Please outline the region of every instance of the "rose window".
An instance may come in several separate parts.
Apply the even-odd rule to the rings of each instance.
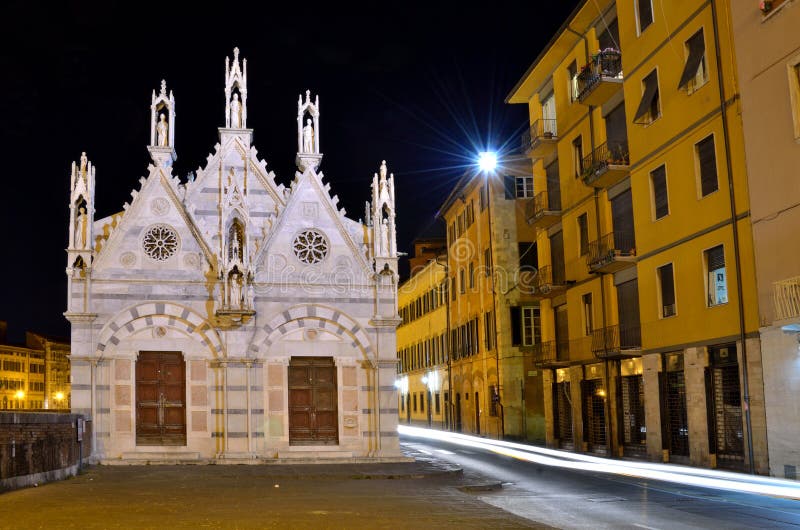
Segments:
[[[296,236],[293,243],[293,249],[296,256],[301,262],[309,264],[315,264],[324,260],[328,252],[328,243],[324,236],[319,232],[315,230],[306,230]]]
[[[145,253],[151,258],[158,261],[165,261],[177,252],[178,244],[178,237],[175,231],[171,228],[165,225],[157,225],[150,228],[146,233],[143,239],[143,245]]]

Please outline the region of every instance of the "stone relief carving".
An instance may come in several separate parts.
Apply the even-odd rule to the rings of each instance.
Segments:
[[[201,259],[197,253],[192,252],[186,254],[183,259],[185,265],[190,268],[196,269],[200,267],[200,263]]]
[[[132,268],[136,263],[136,257],[135,253],[128,251],[130,252],[125,252],[120,255],[119,260],[120,264],[126,268]]]
[[[170,209],[170,205],[168,200],[162,197],[160,197],[153,200],[150,205],[151,212],[155,215],[162,216],[168,213]]]

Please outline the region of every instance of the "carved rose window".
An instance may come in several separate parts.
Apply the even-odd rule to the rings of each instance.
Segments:
[[[307,264],[315,264],[324,260],[327,255],[329,247],[326,239],[321,233],[315,230],[305,230],[296,236],[293,242],[293,249],[295,254],[300,261]]]
[[[164,225],[156,225],[147,230],[142,242],[145,253],[151,258],[158,261],[165,261],[175,254],[178,248],[178,237],[175,231],[171,227]]]

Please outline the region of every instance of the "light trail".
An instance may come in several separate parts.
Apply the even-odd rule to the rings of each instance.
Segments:
[[[788,480],[665,464],[657,464],[616,460],[549,449],[498,440],[485,439],[467,435],[399,425],[398,431],[405,435],[442,441],[466,447],[478,448],[525,461],[548,466],[574,470],[596,472],[663,481],[672,483],[764,495],[768,495],[800,500],[800,484]]]

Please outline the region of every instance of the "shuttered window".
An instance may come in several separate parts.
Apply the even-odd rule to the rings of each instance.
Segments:
[[[651,0],[637,0],[638,8],[639,32],[643,32],[653,21],[653,12],[652,7]]]
[[[724,252],[724,247],[720,245],[704,251],[707,273],[707,304],[711,306],[727,303],[728,299],[727,286],[727,279]]]
[[[558,161],[556,160],[545,168],[547,188],[548,206],[550,210],[561,210],[561,205],[560,182]]]
[[[632,199],[632,194],[630,188],[615,197],[611,200],[613,230],[614,234],[614,248],[627,254],[632,252],[636,247],[634,227]]]
[[[521,308],[517,306],[509,307],[510,311],[510,320],[512,335],[512,346],[519,346],[522,340],[521,319]]]
[[[666,173],[665,166],[662,165],[651,172],[651,178],[655,215],[655,219],[660,219],[669,214],[668,196],[667,189]]]
[[[688,53],[686,62],[678,87],[680,88],[693,89],[698,87],[706,82],[707,78],[705,55],[705,47],[703,31],[701,28],[685,44]]]
[[[588,218],[586,213],[579,215],[577,222],[578,222],[579,236],[579,245],[580,255],[582,256],[588,253]]]
[[[671,263],[657,268],[661,294],[661,316],[666,317],[673,316],[676,312],[674,283],[673,266]]]
[[[559,285],[563,285],[565,281],[565,264],[564,255],[563,232],[560,231],[550,236],[550,246],[552,269],[552,279],[554,284]]]
[[[503,177],[504,191],[504,198],[507,200],[512,200],[516,199],[516,180],[514,176],[507,175]]]
[[[660,101],[658,85],[658,78],[657,71],[655,69],[642,80],[643,90],[643,95],[633,120],[636,124],[647,124],[653,121],[660,116]]]
[[[714,139],[713,134],[697,143],[695,147],[696,154],[700,175],[701,192],[703,197],[718,190],[718,182]]]

